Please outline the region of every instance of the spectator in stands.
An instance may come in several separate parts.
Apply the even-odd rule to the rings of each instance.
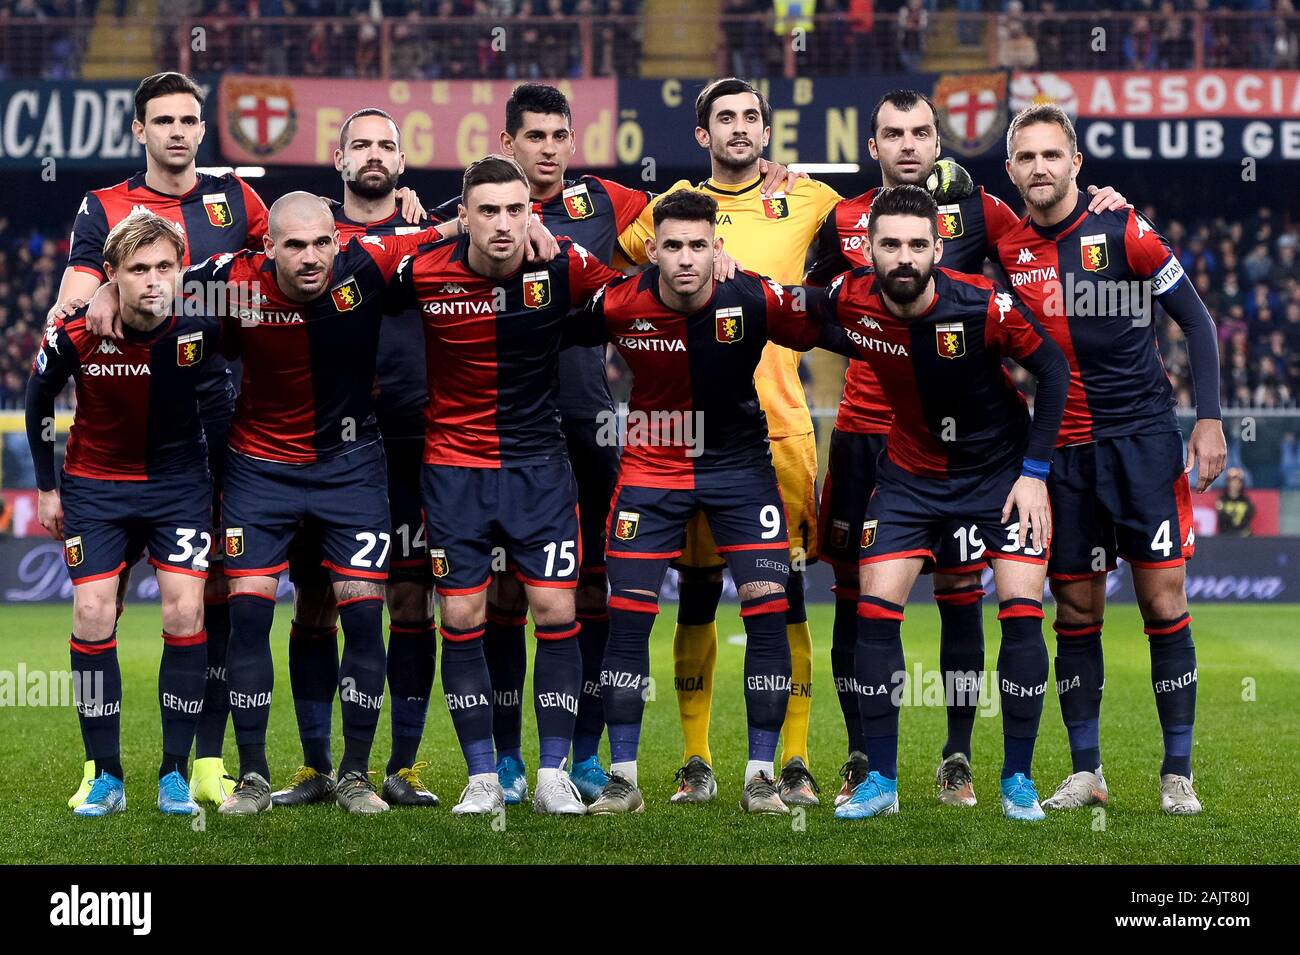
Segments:
[[[898,10],[897,28],[900,60],[906,72],[917,72],[921,71],[925,50],[925,40],[929,25],[929,17],[923,0],[907,0],[906,4]]]
[[[1300,444],[1295,433],[1289,432],[1283,436],[1281,444],[1281,462],[1282,484],[1284,488],[1291,489],[1300,488]]]
[[[999,66],[1011,69],[1032,69],[1038,65],[1038,52],[1036,41],[1027,31],[1023,19],[1017,13],[1014,19],[1010,19],[1006,24],[1004,37],[999,45]]]
[[[1125,69],[1150,70],[1156,66],[1158,59],[1158,46],[1147,17],[1141,16],[1133,20],[1123,41],[1123,53]]]
[[[1245,478],[1241,468],[1234,467],[1227,470],[1226,485],[1216,501],[1217,531],[1218,536],[1243,537],[1251,536],[1256,509],[1245,489]]]

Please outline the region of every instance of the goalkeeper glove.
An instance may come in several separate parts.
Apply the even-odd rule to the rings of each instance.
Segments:
[[[954,160],[946,158],[937,161],[925,184],[927,189],[939,205],[955,203],[972,195],[976,188],[969,173]]]

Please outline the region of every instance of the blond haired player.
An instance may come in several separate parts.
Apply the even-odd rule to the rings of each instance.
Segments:
[[[727,252],[744,267],[786,284],[800,283],[808,250],[841,196],[823,183],[801,177],[789,191],[766,198],[761,194],[760,157],[770,138],[771,105],[746,81],[728,77],[709,84],[696,99],[696,142],[711,155],[711,177],[696,186],[683,179],[664,194],[694,187],[718,202],[717,230]],[[760,403],[767,417],[772,456],[787,514],[791,549],[787,630],[792,656],[792,690],[783,730],[783,767],[779,784],[782,799],[789,805],[817,805],[816,785],[810,774],[807,744],[812,682],[812,650],[803,597],[803,567],[818,556],[815,484],[817,468],[814,428],[799,374],[799,353],[768,343],[754,377]],[[714,617],[722,586],[722,561],[705,522],[696,518],[690,526],[682,557],[675,563],[681,574],[680,614],[674,640],[674,675],[684,736],[684,761],[674,802],[705,802],[716,794],[708,736],[717,635]],[[630,261],[646,262],[645,240],[653,236],[653,202],[619,238],[620,249]]]

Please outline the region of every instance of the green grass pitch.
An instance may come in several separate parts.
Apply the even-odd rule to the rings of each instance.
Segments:
[[[370,818],[350,817],[331,805],[273,812],[256,818],[224,819],[209,808],[200,825],[159,815],[154,806],[160,737],[155,680],[161,645],[156,607],[136,604],[122,620],[119,644],[126,690],[123,731],[129,810],[105,820],[76,820],[64,804],[80,775],[82,752],[74,709],[3,705],[0,759],[5,781],[0,807],[0,861],[8,863],[634,863],[1246,863],[1300,861],[1300,799],[1292,787],[1300,685],[1295,623],[1298,606],[1194,606],[1199,662],[1199,706],[1195,756],[1197,787],[1206,809],[1198,818],[1168,818],[1159,811],[1157,779],[1161,743],[1150,686],[1147,648],[1135,607],[1118,605],[1107,611],[1103,752],[1113,802],[1102,816],[1085,810],[1053,815],[1037,826],[1002,819],[996,787],[1000,758],[1000,717],[978,718],[973,742],[978,806],[967,810],[941,807],[934,800],[933,776],[945,728],[942,706],[907,706],[901,718],[901,814],[848,824],[833,819],[831,805],[844,755],[843,728],[829,673],[830,605],[810,605],[815,644],[815,690],[811,743],[812,769],[822,784],[823,805],[799,817],[745,817],[736,807],[745,755],[741,669],[743,648],[729,637],[742,633],[734,605],[723,607],[712,738],[721,792],[709,806],[670,806],[681,740],[671,681],[672,607],[659,618],[651,647],[657,697],[647,708],[640,767],[647,811],[627,817],[552,819],[515,806],[502,820],[452,817],[448,810],[465,782],[463,763],[437,689],[420,757],[431,762],[425,777],[443,801],[435,810],[398,809]],[[13,684],[20,662],[31,671],[67,670],[68,607],[0,607],[0,669]],[[268,749],[275,783],[284,782],[300,758],[285,664],[289,610],[279,606],[273,642],[278,669]],[[1034,771],[1044,797],[1070,769],[1055,693],[1049,689]],[[937,615],[932,604],[910,606],[903,632],[909,672],[937,667]],[[384,713],[371,764],[381,771],[388,755],[388,712]],[[533,716],[525,703],[525,755],[531,771],[537,758]],[[996,660],[999,628],[990,608],[985,621],[988,667]],[[233,735],[227,742],[228,766],[235,770]],[[335,756],[342,750],[336,710]]]

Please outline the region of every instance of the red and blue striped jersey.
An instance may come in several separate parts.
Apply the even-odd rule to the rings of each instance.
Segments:
[[[738,470],[771,467],[767,421],[754,384],[754,375],[768,341],[803,352],[819,343],[822,325],[807,296],[822,296],[822,291],[782,286],[769,279],[741,269],[731,281],[715,283],[708,303],[690,315],[666,306],[659,294],[659,267],[613,281],[582,311],[575,336],[579,342],[611,340],[634,375],[619,480],[641,486],[682,489],[730,485]]]
[[[400,271],[399,301],[418,302],[424,322],[430,396],[426,414],[425,463],[492,469],[540,463],[566,453],[557,406],[560,346],[568,314],[591,299],[603,285],[619,275],[578,244],[560,239],[560,254],[548,263],[526,263],[512,275],[496,279],[473,272],[468,263],[469,236],[458,236],[423,249]]]
[[[206,451],[196,395],[203,365],[219,352],[220,324],[216,319],[180,314],[169,317],[155,330],[145,333],[125,326],[123,340],[101,338],[88,332],[84,306],[71,316],[50,324],[34,361],[27,396],[27,429],[40,490],[55,488],[54,446],[45,426],[53,420],[54,400],[71,377],[75,382],[76,408],[66,447],[63,470],[74,476],[110,480],[143,481],[206,466]]]
[[[380,328],[388,287],[404,258],[438,235],[433,229],[406,236],[359,236],[342,248],[335,258],[325,292],[305,304],[288,298],[277,285],[275,261],[262,253],[245,252],[218,256],[186,271],[184,278],[187,294],[197,287],[212,295],[214,286],[224,287],[227,300],[223,312],[228,347],[237,352],[242,362],[242,383],[230,432],[230,449],[249,456],[297,465],[332,458],[373,442],[378,436],[372,393]]]
[[[411,308],[385,317],[380,329],[377,362],[377,391],[375,405],[380,432],[387,438],[422,438],[424,431],[424,411],[428,398],[422,321],[418,309]],[[432,225],[433,219],[413,225],[403,219],[399,209],[384,219],[366,223],[355,222],[347,217],[341,203],[334,208],[335,222],[342,242],[346,243],[358,235],[402,236],[416,233]]]
[[[607,265],[611,264],[619,235],[637,218],[653,198],[653,193],[628,188],[611,181],[588,175],[575,180],[564,180],[561,192],[547,201],[532,200],[532,208],[552,234],[569,238]],[[589,421],[612,407],[605,362],[605,348],[601,346],[592,348],[565,348],[560,355],[559,407],[563,417]],[[439,207],[433,214],[443,220],[456,217],[458,197]]]
[[[1071,369],[1069,394],[1059,438],[1060,445],[1084,443],[1100,438],[1177,430],[1175,400],[1160,354],[1154,324],[1154,302],[1159,298],[1187,333],[1200,417],[1218,417],[1218,376],[1212,323],[1197,297],[1193,302],[1200,314],[1194,316],[1177,301],[1191,289],[1177,258],[1155,227],[1131,207],[1096,214],[1087,211],[1089,196],[1081,194],[1074,210],[1051,228],[1034,224],[1027,216],[998,241],[998,255],[1011,287],[1066,354]],[[1208,334],[1208,347],[1200,347]]]
[[[857,356],[870,364],[893,414],[886,450],[894,464],[915,475],[940,478],[955,474],[996,471],[1026,457],[1050,462],[1065,398],[1067,369],[1059,349],[1040,331],[1024,306],[985,278],[936,267],[934,299],[922,315],[908,320],[898,318],[884,305],[874,271],[863,266],[833,280],[825,306],[853,344]],[[1027,406],[1002,362],[1008,356],[1040,377],[1032,426]]]
[[[995,257],[997,238],[1017,225],[1018,219],[1008,206],[979,186],[971,195],[957,203],[940,206],[937,218],[938,235],[943,241],[941,266],[962,273],[980,274],[986,258]],[[818,286],[828,285],[835,276],[851,269],[869,265],[868,221],[871,205],[880,187],[875,187],[854,198],[841,200],[823,225],[819,238],[817,256],[807,275],[807,283]],[[850,362],[845,378],[845,385],[835,424],[836,430],[864,434],[882,434],[888,432],[893,416],[868,362]]]
[[[69,267],[103,281],[103,248],[110,230],[136,209],[145,208],[179,225],[186,240],[186,254],[182,265],[196,264],[221,253],[231,253],[244,249],[261,250],[268,223],[268,208],[248,184],[233,174],[214,176],[199,172],[195,187],[181,197],[160,192],[147,185],[143,171],[122,182],[86,193],[79,208],[70,238]],[[200,384],[200,398],[205,415],[228,416],[237,384],[225,358],[217,354],[204,363]]]

